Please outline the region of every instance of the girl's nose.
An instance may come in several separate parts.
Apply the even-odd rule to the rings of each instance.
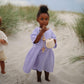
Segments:
[[[43,20],[43,23],[46,23],[46,20]]]

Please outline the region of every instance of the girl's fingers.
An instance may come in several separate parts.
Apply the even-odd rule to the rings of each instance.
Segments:
[[[43,28],[44,29],[47,27],[44,25]]]

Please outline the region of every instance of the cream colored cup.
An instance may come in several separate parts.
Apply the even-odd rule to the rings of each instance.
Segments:
[[[51,39],[47,39],[46,42],[46,47],[49,48],[53,48],[55,45],[54,39],[50,38]]]

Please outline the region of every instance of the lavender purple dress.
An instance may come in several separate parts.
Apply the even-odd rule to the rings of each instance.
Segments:
[[[31,35],[31,39],[33,43],[33,46],[28,53],[25,59],[25,60],[24,64],[23,69],[25,73],[28,73],[32,70],[30,69],[41,71],[43,70],[49,72],[53,72],[54,64],[54,54],[52,50],[52,49],[46,47],[46,42],[44,43],[45,49],[44,53],[43,51],[42,53],[43,42],[42,37],[38,43],[34,44],[34,42],[36,38],[40,31],[40,27],[39,27],[35,29]],[[45,38],[47,39],[51,38],[56,39],[56,37],[54,33],[53,33],[51,29],[47,30],[44,34]],[[54,48],[56,48],[57,44],[55,44]]]

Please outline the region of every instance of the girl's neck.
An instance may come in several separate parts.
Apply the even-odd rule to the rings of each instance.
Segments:
[[[42,26],[39,27],[42,29]],[[47,26],[46,27],[47,29]]]

